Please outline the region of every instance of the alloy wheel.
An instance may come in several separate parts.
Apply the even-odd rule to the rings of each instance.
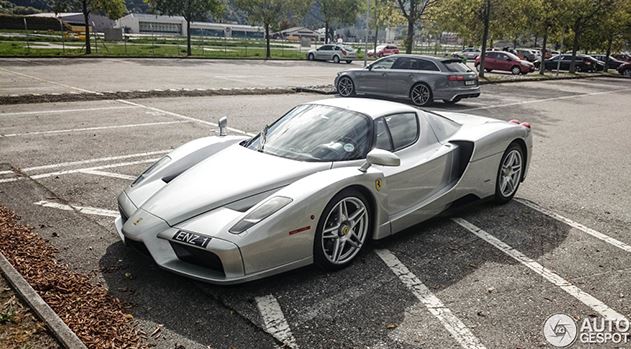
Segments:
[[[518,186],[521,179],[522,167],[523,161],[521,152],[516,149],[512,149],[504,159],[501,169],[501,173],[499,177],[500,183],[499,187],[502,195],[505,197],[509,197],[513,195],[517,189]]]
[[[412,102],[416,105],[422,106],[428,104],[430,100],[431,96],[431,92],[428,86],[424,84],[419,84],[414,86],[412,90],[410,95]]]
[[[369,219],[368,215],[368,211],[363,201],[356,197],[345,197],[338,202],[329,213],[326,218],[322,233],[322,246],[324,254],[329,262],[338,265],[344,264],[352,260],[359,251],[365,242],[368,232]]]
[[[354,94],[354,85],[351,79],[347,77],[343,77],[339,80],[337,88],[338,92],[341,96],[346,97],[350,96]]]

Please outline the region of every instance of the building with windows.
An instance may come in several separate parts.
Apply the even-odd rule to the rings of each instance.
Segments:
[[[40,13],[28,15],[27,17],[40,17],[55,18],[63,22],[66,27],[70,28],[74,31],[83,31],[85,26],[84,14],[79,12],[77,13]],[[90,14],[89,18],[89,22],[90,27],[99,32],[102,32],[108,29],[112,29],[114,25],[114,21],[102,15]]]
[[[163,16],[148,14],[129,14],[116,21],[116,27],[124,29],[125,33],[136,34],[151,34],[174,35],[187,35],[186,20],[180,16]],[[191,22],[191,35],[196,35],[231,38],[264,38],[264,32],[262,27],[245,25],[233,24],[201,22]]]

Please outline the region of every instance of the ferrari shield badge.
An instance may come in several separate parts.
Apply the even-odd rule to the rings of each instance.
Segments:
[[[383,185],[382,179],[380,178],[379,178],[375,180],[375,187],[377,191],[380,191]]]

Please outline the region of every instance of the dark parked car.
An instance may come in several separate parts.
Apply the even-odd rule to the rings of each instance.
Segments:
[[[375,95],[393,98],[406,98],[416,105],[421,106],[427,106],[435,100],[442,100],[446,103],[453,104],[464,98],[479,97],[478,75],[457,59],[449,58],[440,58],[417,55],[392,55],[378,60],[364,68],[350,69],[339,73],[334,82],[338,93],[343,97],[358,95]]]
[[[504,71],[508,71],[515,75],[524,74],[535,71],[535,65],[525,60],[520,59],[515,55],[509,52],[501,51],[493,51],[491,52],[486,52],[485,57],[485,69],[488,73],[494,70]],[[475,67],[479,71],[480,57],[477,57],[475,61]]]
[[[616,69],[622,64],[626,62],[617,59],[611,56],[609,56],[608,69]],[[607,61],[607,56],[605,55],[595,55],[591,57],[593,57],[598,60],[606,63]]]
[[[617,70],[620,74],[626,77],[631,77],[631,62],[625,62],[618,67]]]
[[[575,64],[575,70],[578,72],[591,72],[600,71],[604,70],[604,63],[590,56],[584,55],[577,55],[574,60]],[[572,60],[572,54],[562,54],[553,57],[544,61],[544,66],[546,70],[556,70],[558,65],[560,70],[564,70],[569,71]]]

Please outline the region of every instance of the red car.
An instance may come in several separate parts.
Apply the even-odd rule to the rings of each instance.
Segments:
[[[399,54],[400,52],[397,46],[392,44],[387,44],[389,45],[383,45],[377,46],[376,53],[376,55],[374,51],[375,50],[369,50],[367,54],[368,54],[369,57],[379,57],[379,58],[395,54]]]
[[[494,51],[490,52],[486,52],[485,59],[485,66],[484,68],[487,72],[491,72],[492,70],[507,71],[511,72],[514,75],[525,74],[535,71],[535,65],[525,60],[522,60],[512,53],[503,51]],[[477,57],[475,61],[475,67],[479,72],[480,57]]]

